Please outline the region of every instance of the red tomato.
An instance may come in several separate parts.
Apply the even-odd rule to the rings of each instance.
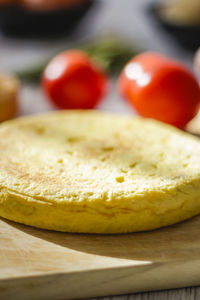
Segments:
[[[72,50],[70,51],[66,51],[58,55],[51,60],[44,71],[42,79],[42,86],[46,94],[51,101],[58,107],[62,109],[90,109],[95,107],[101,98],[105,95],[108,81],[106,76],[100,68],[93,62],[90,59],[84,52],[76,50]]]
[[[134,107],[137,112],[142,116],[156,119],[173,125],[180,128],[184,128],[187,123],[197,114],[200,102],[200,89],[198,83],[190,71],[188,70],[182,65],[174,60],[168,58],[157,53],[151,53],[147,52],[136,56],[128,62],[122,71],[118,83],[119,91],[123,97],[127,99]]]

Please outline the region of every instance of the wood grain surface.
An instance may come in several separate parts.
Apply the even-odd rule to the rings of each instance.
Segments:
[[[165,300],[196,300],[200,299],[200,288],[186,288],[182,289],[178,289],[162,291],[159,291],[147,293],[143,293],[131,295],[117,296],[110,297],[96,298],[90,299],[93,300],[156,300],[160,299]]]
[[[196,217],[188,221],[167,228],[149,232],[119,235],[97,235],[69,234],[37,229],[4,220],[0,220],[0,299],[38,299],[64,299],[93,297],[146,291],[200,285],[200,217]]]

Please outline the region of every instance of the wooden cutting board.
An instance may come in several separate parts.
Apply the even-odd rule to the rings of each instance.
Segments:
[[[0,219],[0,300],[35,299],[55,299],[82,298],[154,290],[196,285],[200,285],[200,216],[174,226],[150,232],[120,235],[90,235],[61,233],[36,229]]]

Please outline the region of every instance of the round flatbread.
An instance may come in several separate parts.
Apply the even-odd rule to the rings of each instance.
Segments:
[[[148,119],[115,115],[94,111],[63,111],[22,118],[6,122],[0,126],[0,215],[5,218],[36,227],[69,232],[96,233],[121,233],[150,230],[179,222],[200,213],[200,144],[199,139],[170,126]]]

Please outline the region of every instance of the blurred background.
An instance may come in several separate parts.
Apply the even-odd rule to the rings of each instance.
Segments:
[[[173,58],[179,59],[191,69],[193,69],[193,61],[195,52],[200,44],[200,0],[153,1],[147,0],[41,0],[0,0],[0,73],[10,74],[18,77],[21,83],[18,115],[25,115],[54,109],[40,88],[39,76],[49,59],[61,51],[69,48],[92,47],[92,51],[103,51],[108,64],[112,75],[111,91],[97,107],[101,109],[126,113],[134,112],[125,101],[119,97],[115,87],[118,73],[122,65],[135,53],[148,50],[161,52]],[[110,60],[114,59],[113,65],[110,64]]]

